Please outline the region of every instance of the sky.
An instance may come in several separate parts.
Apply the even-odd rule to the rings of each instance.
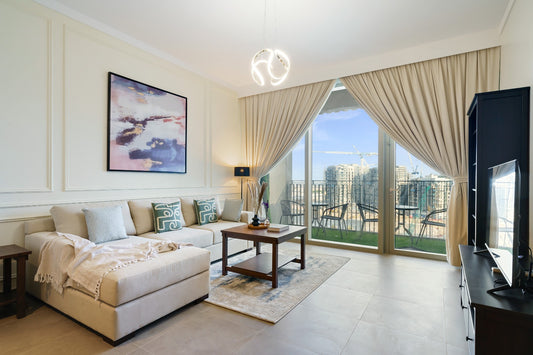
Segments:
[[[313,167],[312,180],[324,180],[324,170],[330,165],[347,164],[361,164],[360,153],[364,154],[368,153],[376,155],[362,156],[369,167],[377,167],[378,161],[378,127],[363,109],[357,109],[330,113],[320,114],[315,120],[312,126]],[[396,165],[406,166],[408,171],[418,170],[422,176],[437,173],[411,155],[410,161],[409,154],[397,144],[396,155]],[[305,139],[302,139],[293,150],[293,180],[304,180],[304,153]]]

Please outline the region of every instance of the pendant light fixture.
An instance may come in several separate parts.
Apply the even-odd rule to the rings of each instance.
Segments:
[[[288,75],[290,68],[290,61],[287,55],[279,49],[264,48],[257,52],[254,56],[251,63],[251,72],[253,80],[260,86],[265,86],[266,80],[270,80],[271,86],[276,86],[282,83]],[[267,5],[265,0],[264,13],[264,21],[263,28],[264,42],[266,42],[266,19]]]

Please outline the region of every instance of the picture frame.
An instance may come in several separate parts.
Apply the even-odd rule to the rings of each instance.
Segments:
[[[115,73],[108,72],[108,138],[107,171],[122,171],[172,173],[186,174],[187,168],[187,98],[140,82]]]

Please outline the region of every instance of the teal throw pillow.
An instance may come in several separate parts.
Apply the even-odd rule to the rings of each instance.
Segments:
[[[202,200],[194,200],[194,204],[198,223],[200,225],[216,222],[218,221],[217,211],[216,206],[216,201],[214,197],[210,199]]]
[[[173,203],[152,203],[154,223],[154,228],[156,233],[161,233],[171,231],[182,230],[182,220],[181,203],[182,202],[178,201]]]
[[[122,211],[122,207],[119,204],[114,206],[95,208],[85,208],[81,210],[84,212],[87,227],[89,240],[97,244],[110,241],[128,238],[125,227]]]

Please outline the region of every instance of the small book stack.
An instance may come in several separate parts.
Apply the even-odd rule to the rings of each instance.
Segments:
[[[269,231],[267,232],[281,232],[285,231],[289,229],[289,227],[288,225],[276,224],[270,224],[267,230]]]

